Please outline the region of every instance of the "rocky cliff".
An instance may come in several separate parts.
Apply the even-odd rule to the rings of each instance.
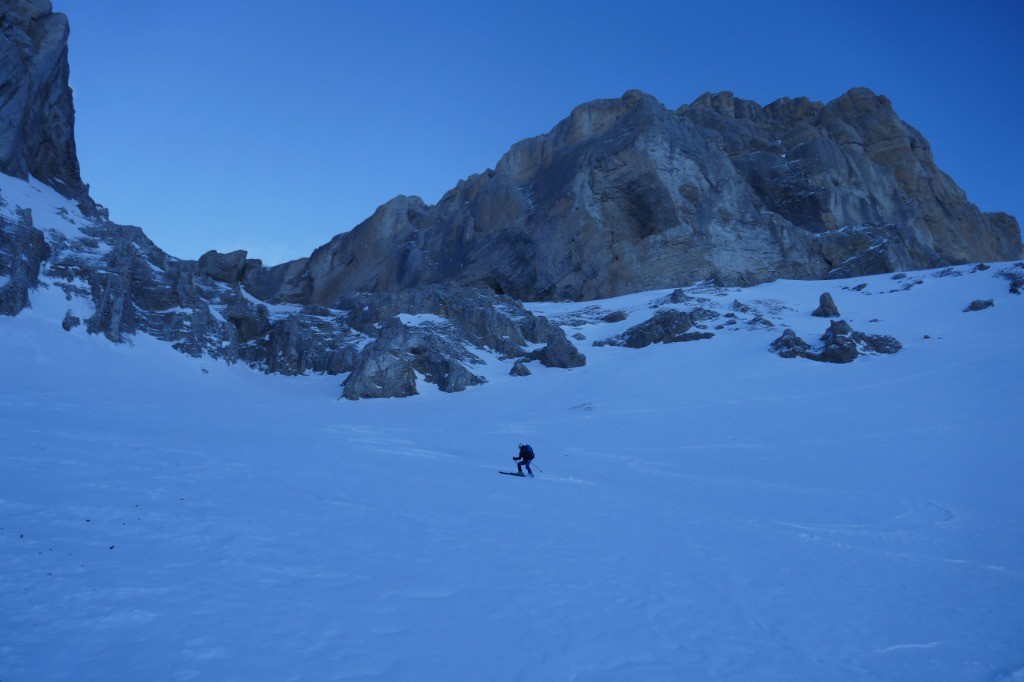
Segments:
[[[74,137],[74,109],[71,90],[68,86],[68,20],[63,14],[53,13],[49,0],[5,0],[0,6],[0,172],[24,179],[33,176],[70,198],[87,199],[87,188],[81,178]]]
[[[250,283],[261,296],[278,300],[324,304],[355,291],[396,290],[425,283],[450,282],[484,287],[525,300],[592,299],[710,279],[726,284],[745,285],[781,278],[811,279],[843,277],[978,261],[1015,259],[1023,254],[1018,222],[1006,214],[983,214],[935,164],[925,137],[898,118],[887,98],[856,88],[826,104],[803,99],[782,99],[764,107],[725,93],[703,95],[691,104],[671,111],[650,96],[632,90],[619,99],[595,101],[578,107],[549,133],[517,144],[490,170],[461,182],[432,207],[413,197],[397,197],[352,231],[338,236],[306,258],[255,273]]]

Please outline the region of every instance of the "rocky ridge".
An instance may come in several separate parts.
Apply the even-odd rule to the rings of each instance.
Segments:
[[[266,304],[247,293],[231,267],[232,255],[208,254],[198,261],[174,259],[155,246],[140,229],[79,216],[71,217],[78,232],[35,228],[30,212],[22,211],[16,224],[0,216],[0,243],[10,248],[11,262],[19,268],[0,290],[0,303],[7,314],[16,314],[28,301],[27,291],[40,285],[61,288],[69,305],[64,329],[75,328],[78,318],[70,308],[84,306],[92,312],[82,321],[88,331],[120,344],[143,332],[168,342],[183,353],[245,364],[262,371],[293,375],[313,372],[344,376],[342,396],[350,399],[414,395],[417,391],[418,374],[444,391],[458,391],[486,381],[471,370],[487,358],[533,360],[552,367],[581,366],[586,359],[563,360],[567,341],[561,328],[533,314],[511,298],[469,288],[427,285],[397,293],[360,294],[345,301],[343,307]]]
[[[530,376],[531,365],[568,369],[584,366],[587,359],[563,330],[575,320],[549,320],[528,310],[520,300],[586,300],[702,282],[667,294],[640,322],[593,345],[633,347],[712,338],[719,331],[774,329],[776,302],[722,306],[723,286],[790,278],[840,277],[1021,255],[1019,228],[1011,216],[981,213],[934,164],[924,138],[896,117],[887,99],[858,88],[827,104],[787,99],[763,107],[720,92],[673,111],[640,92],[582,105],[548,134],[516,144],[493,169],[462,181],[434,207],[414,197],[397,197],[352,231],[338,236],[306,258],[269,268],[243,251],[207,254],[193,262],[163,253],[138,227],[116,225],[91,199],[81,180],[74,142],[74,110],[67,80],[67,21],[44,0],[13,0],[0,9],[0,73],[5,79],[0,114],[0,314],[15,315],[30,305],[34,289],[57,287],[69,304],[61,327],[86,330],[122,344],[141,332],[166,341],[180,351],[284,374],[323,373],[343,377],[342,396],[351,399],[413,395],[422,381],[455,392],[486,381],[478,368],[494,362],[511,364],[510,375]],[[834,321],[814,354],[872,349],[872,341]],[[598,308],[601,321],[617,325],[628,314]],[[1019,268],[999,271],[1019,290]],[[56,193],[41,205],[37,197],[52,188]]]

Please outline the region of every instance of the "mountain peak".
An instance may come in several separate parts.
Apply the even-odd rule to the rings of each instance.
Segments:
[[[491,171],[467,178],[446,194],[438,205],[415,212],[378,211],[350,238],[336,240],[313,255],[308,283],[313,302],[323,304],[348,291],[391,290],[412,284],[450,282],[485,287],[526,300],[591,299],[712,279],[735,286],[779,279],[819,279],[934,267],[980,260],[1008,260],[1024,255],[1016,222],[980,212],[948,176],[935,166],[926,139],[896,115],[888,99],[865,88],[854,88],[826,104],[803,97],[778,99],[764,107],[727,91],[701,94],[693,103],[670,112],[657,99],[638,90],[581,104],[547,133],[515,143]]]
[[[565,119],[558,123],[549,133],[515,143],[496,165],[496,171],[507,173],[514,178],[522,179],[530,176],[540,166],[550,162],[554,155],[560,151],[603,134],[633,117],[642,116],[657,116],[668,112],[655,97],[632,88],[618,98],[597,99],[576,106]]]

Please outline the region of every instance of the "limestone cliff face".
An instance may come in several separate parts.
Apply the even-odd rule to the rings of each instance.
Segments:
[[[577,108],[548,134],[517,143],[493,169],[462,181],[434,207],[410,196],[393,199],[362,224],[316,250],[311,257],[266,270],[252,280],[260,296],[325,305],[354,291],[391,291],[426,283],[448,282],[485,287],[525,300],[598,298],[713,279],[724,284],[747,285],[781,277],[805,279],[852,276],[984,260],[1008,260],[1023,256],[1018,223],[1009,215],[981,213],[950,178],[935,166],[927,140],[897,116],[886,97],[856,88],[829,103],[783,99],[763,107],[725,93],[703,95],[691,104],[670,111],[650,96],[632,90],[619,99],[594,101]]]
[[[842,277],[985,260],[1006,260],[1024,257],[1018,223],[1010,215],[981,213],[935,164],[926,139],[898,117],[885,97],[857,88],[826,104],[803,99],[782,99],[763,107],[727,93],[707,94],[674,111],[639,91],[581,105],[549,133],[515,144],[491,171],[465,179],[432,207],[414,197],[397,197],[352,231],[338,236],[306,258],[266,269],[257,261],[230,261],[245,289],[260,299],[329,306],[358,292],[392,292],[427,284],[479,286],[522,300],[592,299],[707,280],[742,285],[775,279]],[[102,217],[81,179],[74,141],[74,109],[68,84],[67,19],[52,12],[49,0],[8,0],[0,6],[0,171],[20,178],[34,176],[79,202],[85,212]]]
[[[0,6],[0,172],[24,179],[31,175],[53,187],[66,196],[83,200],[87,195],[87,189],[81,178],[74,137],[74,110],[71,90],[68,84],[69,69],[67,44],[69,25],[65,15],[53,13],[50,0],[5,0]]]

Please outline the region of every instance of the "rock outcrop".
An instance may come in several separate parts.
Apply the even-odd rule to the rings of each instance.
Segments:
[[[821,294],[819,301],[819,305],[811,314],[812,316],[828,318],[835,317],[839,317],[840,313],[830,293],[826,292]]]
[[[633,348],[642,348],[655,343],[677,343],[711,338],[715,335],[709,332],[689,332],[696,321],[718,317],[717,313],[697,308],[689,313],[673,309],[658,310],[650,319],[630,328],[618,336],[594,342],[594,346],[623,346]]]
[[[811,346],[801,338],[791,329],[786,328],[783,332],[781,336],[773,341],[769,347],[770,350],[781,357],[789,359],[799,357],[803,357],[811,359],[816,359],[813,355]]]
[[[816,350],[802,339],[791,329],[784,330],[783,334],[770,344],[769,350],[784,358],[793,358],[800,357],[812,360],[837,364],[845,364],[853,361],[863,354],[879,355],[898,353],[903,345],[892,336],[868,334],[854,330],[845,320],[837,320],[830,323],[829,327],[820,338],[820,345]]]
[[[543,347],[534,351],[527,355],[527,359],[536,360],[547,367],[568,369],[585,366],[587,357],[578,351],[574,344],[563,335],[550,341]]]
[[[37,288],[39,281],[39,274],[44,260],[50,256],[50,249],[42,232],[33,226],[31,211],[21,209],[16,211],[18,221],[9,221],[0,216],[0,315],[17,315],[20,311],[29,306],[29,290]]]
[[[385,323],[376,339],[368,345],[360,355],[352,372],[344,384],[343,397],[350,399],[411,396],[417,393],[417,374],[446,392],[455,392],[486,382],[484,378],[474,374],[466,367],[467,363],[483,362],[451,341],[442,329],[437,329],[434,324],[408,326],[393,318]]]
[[[1009,281],[1010,285],[1009,291],[1014,294],[1019,295],[1024,289],[1024,262],[1018,262],[999,271],[999,275]]]
[[[964,310],[963,312],[974,312],[983,310],[994,306],[994,299],[976,299],[969,304]]]

